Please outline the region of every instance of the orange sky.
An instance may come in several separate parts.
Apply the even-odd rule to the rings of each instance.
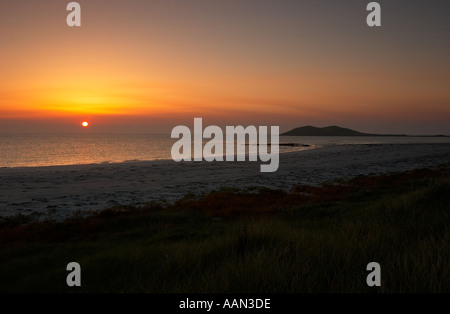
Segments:
[[[193,117],[202,117],[212,124],[263,124],[280,125],[282,131],[304,124],[322,126],[334,124],[367,132],[436,133],[450,133],[450,45],[448,41],[449,18],[441,12],[448,4],[438,1],[432,9],[413,1],[413,8],[383,2],[383,26],[377,30],[365,26],[366,10],[361,1],[265,1],[155,1],[79,1],[82,8],[82,28],[69,28],[65,23],[65,3],[58,1],[34,1],[26,5],[8,0],[0,3],[0,38],[3,46],[0,52],[0,131],[76,131],[82,121],[87,120],[100,131],[127,131],[164,132],[179,124],[191,124]]]

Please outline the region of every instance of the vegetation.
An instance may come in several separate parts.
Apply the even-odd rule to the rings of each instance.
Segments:
[[[450,292],[450,171],[446,166],[432,170],[425,169],[383,176],[364,176],[345,182],[331,182],[320,187],[298,186],[289,192],[256,188],[245,191],[226,189],[199,196],[189,195],[173,204],[157,202],[140,207],[120,206],[104,210],[88,217],[75,216],[63,222],[48,221],[37,222],[23,216],[0,220],[0,292],[31,292],[196,293],[367,293],[431,293]],[[66,284],[66,264],[74,261],[82,265],[81,287],[69,288]],[[367,266],[371,261],[381,264],[382,287],[367,287]]]

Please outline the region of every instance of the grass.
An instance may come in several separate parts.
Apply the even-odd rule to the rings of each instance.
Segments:
[[[450,293],[450,171],[446,166],[432,170],[425,169],[383,176],[366,176],[343,182],[331,182],[320,187],[298,186],[288,192],[256,188],[245,191],[226,189],[199,196],[190,195],[172,204],[154,202],[142,207],[114,207],[85,218],[77,216],[59,223],[53,221],[35,222],[24,216],[11,217],[0,221],[0,292],[13,292],[164,293]],[[74,260],[81,265],[81,287],[69,288],[66,284],[66,265]],[[371,262],[378,262],[381,266],[382,287],[368,287],[366,265]]]

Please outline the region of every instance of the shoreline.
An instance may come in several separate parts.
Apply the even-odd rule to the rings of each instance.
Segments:
[[[44,168],[59,167],[82,166],[96,166],[120,164],[139,163],[143,163],[163,161],[173,161],[172,157],[162,157],[153,159],[143,160],[136,159],[119,161],[106,161],[89,163],[69,164],[44,165],[22,166],[0,166],[0,170],[5,169],[25,169]],[[279,146],[282,147],[288,147],[292,149],[279,151],[279,155],[283,154],[302,151],[310,149],[316,149],[324,146],[310,144],[288,143],[280,143]],[[222,157],[225,159],[227,156],[225,153]],[[248,152],[244,155],[248,158]],[[268,145],[270,148],[270,143]],[[236,153],[234,156],[236,157]]]
[[[67,218],[75,211],[95,211],[118,205],[138,205],[157,200],[175,201],[189,194],[201,194],[223,188],[233,188],[244,189],[252,187],[261,187],[288,190],[298,184],[317,185],[335,180],[348,179],[359,175],[382,174],[412,170],[418,168],[436,167],[441,164],[450,163],[450,143],[442,143],[428,144],[351,144],[335,145],[280,154],[280,165],[277,173],[259,173],[260,162],[181,162],[177,163],[171,160],[135,161],[120,163],[8,168],[0,168],[0,192],[0,216],[13,216],[19,214],[40,216],[60,220]]]

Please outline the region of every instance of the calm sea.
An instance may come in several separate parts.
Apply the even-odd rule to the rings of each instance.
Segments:
[[[27,167],[60,165],[93,164],[156,160],[161,159],[171,159],[171,147],[176,140],[165,134],[0,134],[0,167]],[[351,144],[416,143],[437,143],[450,142],[450,138],[446,137],[280,137],[280,143],[294,145],[280,145],[280,153],[296,150],[301,150],[330,145]]]

